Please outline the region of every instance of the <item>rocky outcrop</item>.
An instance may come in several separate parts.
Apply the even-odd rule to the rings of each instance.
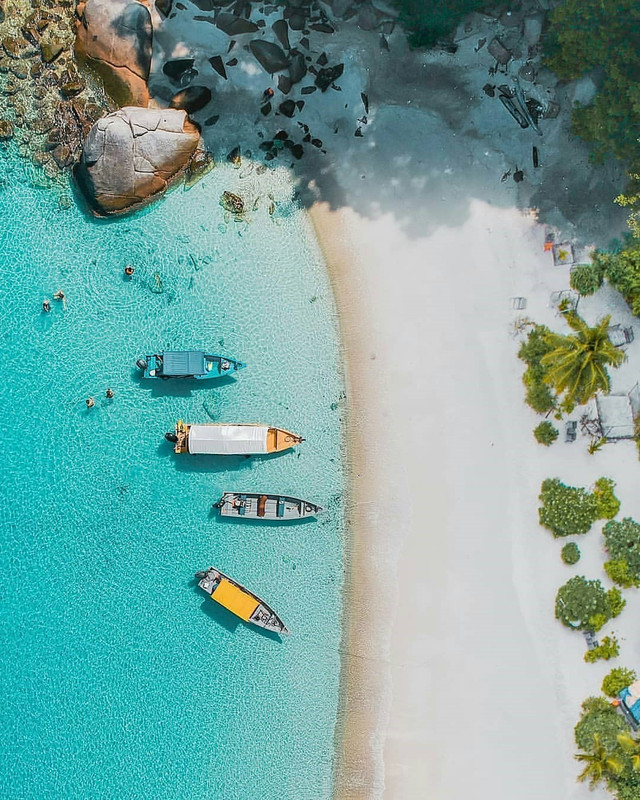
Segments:
[[[143,206],[165,192],[169,184],[187,168],[200,140],[199,131],[182,110],[125,107],[102,118],[91,129],[84,144],[81,161],[76,171],[78,181],[94,213],[100,216],[123,213]]]
[[[152,57],[152,24],[150,12],[146,5],[136,0],[87,0],[86,4],[80,3],[78,7],[79,20],[77,24],[75,51],[80,60],[84,61],[100,75],[108,93],[118,105],[131,105],[146,106],[150,100],[147,85]]]

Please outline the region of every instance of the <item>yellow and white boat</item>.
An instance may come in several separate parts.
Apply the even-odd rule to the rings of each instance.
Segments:
[[[198,586],[222,606],[243,620],[270,631],[283,634],[289,634],[289,631],[280,618],[266,603],[244,587],[211,566],[208,570],[196,573],[195,577],[200,580]]]
[[[174,443],[174,452],[179,453],[220,455],[241,455],[270,454],[284,451],[304,441],[302,437],[287,430],[256,423],[226,424],[228,423],[189,424],[179,420],[176,425],[175,433],[167,433],[165,438]]]

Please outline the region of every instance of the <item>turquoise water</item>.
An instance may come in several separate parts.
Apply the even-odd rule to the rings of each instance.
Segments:
[[[244,168],[218,167],[188,193],[180,189],[137,216],[107,223],[86,220],[66,194],[37,188],[37,172],[6,152],[0,156],[0,409],[5,426],[2,439],[0,675],[0,795],[11,800],[38,798],[237,798],[241,800],[310,800],[330,797],[339,672],[340,596],[342,582],[341,435],[342,389],[334,308],[322,261],[304,215],[286,198],[288,186]],[[308,438],[297,450],[269,459],[176,457],[162,436],[177,420],[259,421],[286,427]],[[138,381],[131,366],[140,352],[193,346],[211,347],[249,363],[237,380],[212,388]],[[285,526],[219,520],[210,507],[224,489],[281,491],[309,497],[330,508],[317,522]],[[265,598],[280,614],[293,634],[279,642],[236,620],[196,589],[192,573],[215,564]],[[217,203],[222,190],[235,188],[261,198],[249,224],[228,219]],[[53,299],[51,314],[40,313],[42,300],[61,288],[67,296],[66,308]],[[263,192],[284,198],[271,218]],[[127,262],[137,267],[132,282],[122,278]],[[107,386],[116,392],[112,402],[104,398]],[[86,397],[95,396],[95,408],[87,410]]]

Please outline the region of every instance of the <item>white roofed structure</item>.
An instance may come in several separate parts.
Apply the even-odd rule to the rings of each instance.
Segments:
[[[269,427],[264,425],[209,424],[203,425],[190,425],[188,433],[188,452],[192,454],[230,455],[239,454],[258,454],[267,453],[267,438]]]

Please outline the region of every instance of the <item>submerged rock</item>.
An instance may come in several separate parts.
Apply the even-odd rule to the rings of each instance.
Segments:
[[[163,73],[173,81],[179,83],[184,74],[193,68],[194,62],[194,58],[183,58],[181,59],[174,59],[166,62],[162,68]]]
[[[244,213],[244,202],[241,197],[229,191],[225,191],[221,197],[220,204],[225,210],[237,215]]]
[[[81,162],[76,171],[77,179],[94,213],[99,216],[123,213],[138,208],[164,193],[171,181],[177,178],[187,166],[200,140],[199,130],[188,119],[185,111],[174,109],[148,109],[136,107],[125,107],[102,118],[92,127],[84,144]]]
[[[289,66],[290,61],[282,49],[277,44],[263,40],[252,40],[249,45],[251,52],[266,72],[272,74],[278,71],[285,69]]]
[[[8,120],[4,120],[0,119],[0,141],[6,141],[10,139],[14,136],[14,130],[12,124]]]
[[[152,46],[152,28],[150,10],[137,0],[87,0],[77,24],[75,52],[80,58],[86,60],[102,78],[107,92],[120,105],[133,104],[145,107],[150,99],[147,84],[151,64]]]
[[[184,89],[173,96],[170,104],[170,108],[183,110],[189,113],[194,113],[202,109],[211,101],[212,95],[211,91],[208,87],[202,86],[193,86]]]
[[[189,189],[214,167],[215,163],[213,155],[207,150],[202,147],[198,147],[194,153],[187,167],[185,178],[185,189]]]

